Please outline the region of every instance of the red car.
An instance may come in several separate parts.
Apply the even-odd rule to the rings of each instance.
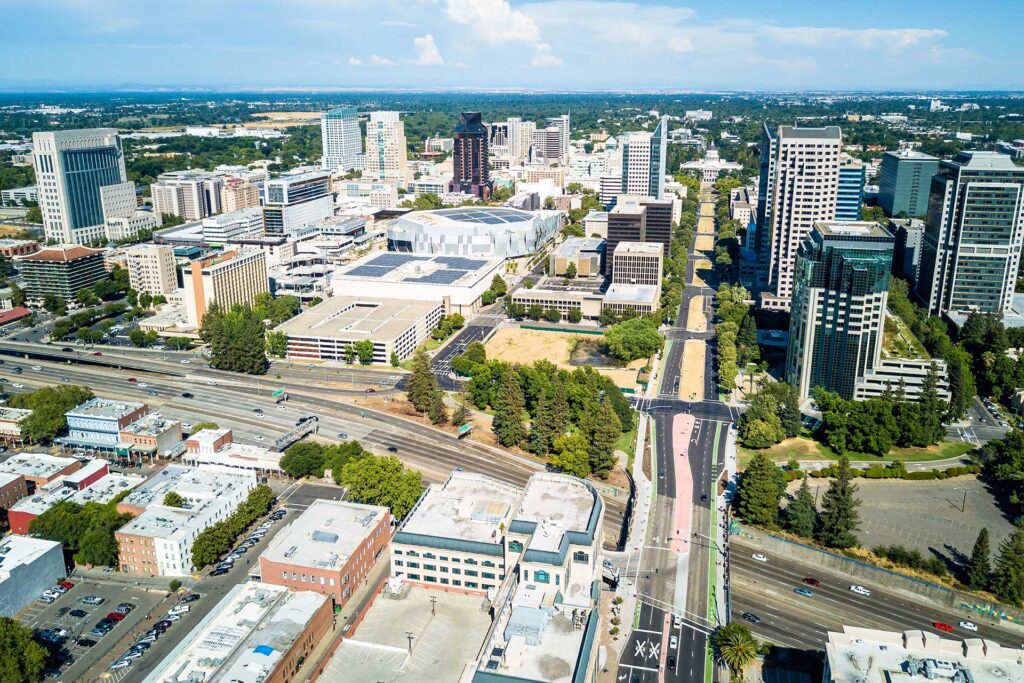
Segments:
[[[821,587],[821,583],[818,579],[808,577],[803,579],[803,583],[813,587]]]
[[[96,356],[101,356],[104,355],[100,352],[95,352],[91,355]]]
[[[944,632],[951,633],[954,631],[953,627],[943,622],[936,621],[931,623],[933,627]]]
[[[66,589],[67,590],[71,590],[74,586],[73,582],[68,581],[64,580],[66,581],[60,581],[58,585],[59,585]]]
[[[124,619],[126,615],[116,612],[111,612],[106,615],[106,618],[115,621],[120,621]]]
[[[137,381],[137,379],[133,377],[129,377],[127,381],[130,383],[136,383]]]

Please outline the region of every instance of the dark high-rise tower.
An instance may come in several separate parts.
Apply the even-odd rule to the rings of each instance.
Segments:
[[[462,113],[454,131],[453,170],[453,179],[450,185],[450,191],[468,193],[482,199],[489,199],[491,192],[491,183],[489,178],[488,155],[488,132],[481,119],[481,113],[477,112]]]

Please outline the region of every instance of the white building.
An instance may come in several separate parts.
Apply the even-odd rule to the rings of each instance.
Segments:
[[[419,254],[454,256],[489,259],[494,257],[515,258],[532,254],[553,238],[561,227],[562,213],[552,211],[528,212],[505,208],[467,206],[427,211],[412,212],[392,221],[387,230],[389,250]]]
[[[663,197],[668,127],[668,116],[662,116],[653,132],[640,131],[624,133],[622,139],[622,155],[621,194],[653,197],[659,199]]]
[[[255,473],[261,476],[281,474],[280,460],[283,453],[259,446],[236,443],[233,440],[233,432],[229,429],[205,429],[189,436],[185,443],[185,451],[181,457],[182,463],[190,465],[216,465],[236,470],[241,470]]]
[[[19,188],[15,188],[4,190],[0,193],[0,203],[5,204],[23,204],[29,202],[39,202],[39,193],[38,186],[33,185]]]
[[[175,259],[173,249],[170,245],[161,245],[149,243],[132,246],[126,252],[126,261],[131,288],[139,292],[147,292],[153,295],[166,295],[176,290],[177,286]]]
[[[203,240],[208,243],[217,244],[223,244],[231,239],[240,238],[257,239],[264,234],[264,217],[263,208],[255,207],[209,217],[202,219],[202,228]]]
[[[0,540],[0,617],[12,617],[37,599],[42,592],[52,586],[56,580],[67,575],[62,548],[60,542],[15,535],[8,535]]]
[[[380,180],[404,183],[409,175],[407,167],[408,150],[404,129],[404,124],[400,119],[399,112],[374,111],[370,113],[367,125],[366,142],[366,175]]]
[[[266,235],[289,235],[306,226],[326,219],[334,215],[334,203],[330,185],[331,179],[330,173],[326,171],[297,172],[282,173],[279,177],[265,181],[264,212],[264,231]]]
[[[713,112],[708,110],[704,110],[686,110],[684,118],[687,120],[695,122],[708,121],[713,120]]]
[[[357,164],[356,156],[362,152],[362,142],[357,110],[352,107],[342,107],[329,110],[321,118],[321,126],[323,157],[323,166],[330,171],[340,171],[345,172],[355,169]]]
[[[722,172],[737,171],[742,170],[742,164],[731,162],[721,159],[717,148],[713,144],[705,153],[704,157],[700,160],[683,163],[680,168],[683,170],[692,170],[696,171],[700,174],[702,183],[713,184]]]
[[[221,192],[225,178],[222,174],[209,172],[199,169],[167,172],[159,175],[156,182],[151,185],[151,196],[155,213],[160,214],[168,214],[181,217],[186,221],[195,221],[221,212]]]

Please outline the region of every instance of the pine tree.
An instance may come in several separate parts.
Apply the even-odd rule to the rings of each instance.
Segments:
[[[528,434],[523,419],[523,415],[525,411],[525,401],[516,371],[510,364],[504,368],[497,394],[494,403],[494,416],[492,422],[492,427],[500,444],[507,447],[516,446],[522,444]]]
[[[1002,601],[1019,607],[1024,606],[1024,529],[1016,528],[1009,537],[1001,544],[999,555],[995,563],[993,582],[993,590]]]
[[[809,489],[808,481],[804,477],[794,499],[787,507],[785,513],[785,525],[787,530],[796,535],[806,538],[812,538],[814,533],[817,520],[817,512],[814,505],[814,500]]]
[[[739,492],[739,514],[747,522],[771,527],[777,525],[780,499],[785,489],[785,482],[783,472],[764,453],[755,453],[742,475]]]
[[[940,399],[937,392],[938,380],[938,372],[937,365],[933,361],[922,383],[921,392],[918,401],[923,428],[923,435],[928,444],[937,443],[945,437],[945,430],[941,425],[943,417],[948,411],[949,406]]]
[[[592,431],[590,435],[590,468],[593,473],[604,478],[615,465],[614,447],[622,433],[620,420],[611,406],[610,401],[603,400],[597,412],[596,419],[592,423]]]
[[[553,390],[552,418],[552,423],[553,439],[565,433],[566,429],[570,422],[571,415],[571,411],[567,397],[565,387],[560,378],[556,377]]]
[[[844,456],[839,461],[837,473],[824,496],[818,531],[816,536],[817,540],[827,546],[838,549],[850,548],[857,544],[856,532],[859,528],[859,519],[857,508],[861,502],[855,498],[857,488],[853,481],[848,457]]]
[[[967,585],[973,590],[983,590],[987,589],[991,580],[990,549],[989,533],[987,528],[982,528],[978,535],[972,551],[967,569]]]
[[[465,393],[460,393],[458,401],[459,405],[454,412],[451,420],[453,426],[461,426],[467,423],[470,417],[470,412],[466,404],[467,398]]]
[[[448,419],[448,412],[444,402],[444,394],[441,390],[436,390],[432,393],[429,408],[429,417],[432,423],[436,425],[445,423]]]
[[[413,359],[413,370],[407,385],[407,397],[418,412],[425,412],[429,410],[433,395],[437,388],[436,378],[433,373],[431,361],[423,349],[419,349],[415,353]]]
[[[555,437],[554,428],[554,403],[551,389],[546,386],[543,390],[531,417],[531,423],[527,449],[531,452],[538,455],[545,455],[550,452],[552,442]]]

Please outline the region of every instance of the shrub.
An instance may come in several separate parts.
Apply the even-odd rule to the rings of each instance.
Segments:
[[[943,561],[935,557],[924,557],[917,549],[910,549],[897,545],[890,546],[878,546],[872,551],[877,555],[901,566],[943,577],[947,575],[947,567]]]
[[[179,590],[182,584],[180,580],[176,579],[170,580],[169,588],[171,592],[175,592]]]
[[[919,481],[932,480],[936,479],[936,470],[926,471],[908,472],[904,478],[911,481]]]

